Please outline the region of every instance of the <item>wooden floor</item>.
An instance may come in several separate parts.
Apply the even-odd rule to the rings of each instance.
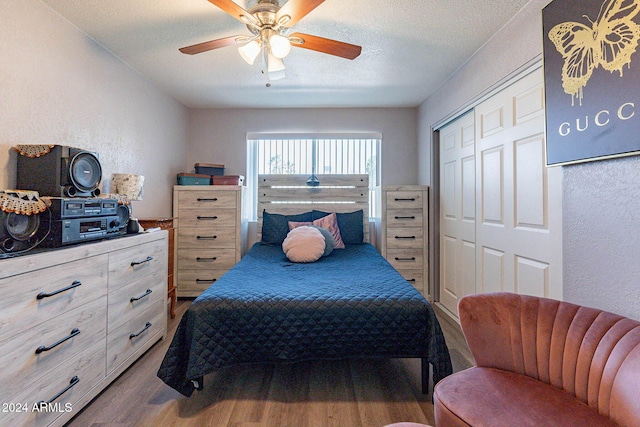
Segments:
[[[170,319],[168,338],[159,342],[117,379],[88,406],[66,425],[75,427],[168,426],[290,427],[319,426],[379,427],[391,423],[405,421],[433,424],[433,407],[430,395],[420,393],[420,359],[397,359],[373,361],[324,361],[274,365],[268,364],[229,368],[205,377],[205,389],[186,398],[166,385],[155,375],[181,318],[192,300],[179,300],[175,319]],[[451,355],[455,372],[472,365],[472,359],[458,326],[436,307]]]

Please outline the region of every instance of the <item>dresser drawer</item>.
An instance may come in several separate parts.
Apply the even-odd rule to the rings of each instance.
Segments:
[[[216,248],[234,248],[240,243],[236,241],[236,231],[235,227],[231,228],[216,228],[207,229],[191,227],[178,228],[178,248],[182,249],[189,248],[197,249]]]
[[[121,287],[138,280],[152,273],[160,270],[166,272],[168,267],[166,240],[160,240],[124,249],[110,254],[109,257],[109,292],[113,292]]]
[[[179,215],[181,217],[184,209],[201,208],[208,210],[218,208],[226,208],[236,205],[237,191],[199,191],[178,191]]]
[[[0,292],[2,296],[2,310],[0,310],[0,341],[33,327],[64,312],[83,305],[90,301],[105,295],[107,291],[107,255],[105,254],[66,263],[6,278],[0,280]]]
[[[120,288],[116,291],[109,293],[108,310],[108,332],[113,331],[124,324],[130,322],[139,313],[146,311],[159,300],[163,300],[166,295],[166,272],[159,270],[150,275]]]
[[[208,208],[196,208],[194,209],[180,209],[179,218],[178,222],[180,227],[201,227],[209,229],[214,229],[218,227],[236,227],[237,213],[236,209]]]
[[[199,269],[197,270],[178,270],[178,279],[180,296],[189,296],[188,292],[201,292],[216,282],[224,274],[229,270],[227,269]]]
[[[423,191],[389,191],[386,196],[387,210],[394,209],[423,209]]]
[[[421,269],[398,269],[398,272],[412,285],[421,292],[424,292],[425,289],[424,284],[424,271]]]
[[[386,237],[387,239],[387,248],[391,249],[396,248],[412,248],[423,249],[424,243],[423,228],[418,228],[405,227],[401,228],[388,228]]]
[[[0,364],[5,367],[11,367],[15,369],[0,369],[0,402],[11,402],[10,398],[28,386],[40,377],[45,375],[61,364],[100,341],[104,347],[106,334],[107,298],[103,296],[91,302],[38,325],[31,329],[25,331],[18,336],[9,338],[0,343],[3,353],[0,357]]]
[[[388,249],[386,258],[389,262],[396,270],[411,269],[422,269],[424,266],[424,257],[422,249]]]
[[[0,426],[31,426],[35,427],[46,426],[67,411],[77,413],[81,409],[74,404],[105,378],[105,346],[104,339],[95,342],[81,353],[69,358],[65,362],[30,384],[5,402],[25,403],[28,408],[28,412],[18,412],[0,413]],[[33,406],[42,401],[47,403],[65,389],[67,390],[50,403],[54,407],[40,411],[33,411]]]
[[[423,227],[423,209],[393,209],[387,211],[387,216],[386,227]]]
[[[118,328],[108,333],[107,338],[107,374],[114,370],[129,357],[139,349],[143,347],[154,335],[161,333],[164,329],[164,315],[163,311],[166,310],[164,299],[160,299],[149,306],[147,310],[138,313],[126,323]]]
[[[227,249],[223,248],[219,249],[215,248],[216,249],[183,249],[178,254],[178,269],[228,269],[236,264],[236,249]]]

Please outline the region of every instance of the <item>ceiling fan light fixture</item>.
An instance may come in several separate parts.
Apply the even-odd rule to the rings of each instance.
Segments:
[[[269,80],[279,80],[285,77],[285,68],[286,68],[282,59],[278,58],[272,54],[268,54],[267,59],[267,72]]]
[[[249,65],[253,65],[257,57],[260,53],[262,49],[260,43],[256,40],[254,40],[238,48],[238,51],[241,56]]]
[[[271,52],[275,57],[281,59],[285,57],[289,54],[291,49],[291,45],[288,38],[284,36],[277,34],[272,34],[269,38],[269,44]]]

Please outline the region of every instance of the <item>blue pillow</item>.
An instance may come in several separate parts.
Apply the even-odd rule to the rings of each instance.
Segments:
[[[268,245],[281,245],[289,232],[289,221],[302,222],[312,222],[312,211],[300,214],[292,215],[271,214],[263,210],[262,237],[262,242]]]
[[[345,244],[361,244],[364,242],[363,219],[363,209],[348,213],[337,213],[337,218],[338,226],[342,239]],[[312,220],[318,219],[330,214],[330,212],[325,212],[314,210]]]

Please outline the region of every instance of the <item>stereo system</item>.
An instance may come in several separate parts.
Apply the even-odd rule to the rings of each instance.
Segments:
[[[114,198],[96,198],[100,193],[99,187],[102,177],[102,168],[96,153],[68,146],[54,145],[45,146],[28,145],[17,147],[17,189],[37,191],[40,197],[51,202],[46,212],[32,215],[25,215],[0,211],[0,252],[17,252],[29,250],[39,245],[45,247],[56,247],[117,236],[126,234],[130,215],[130,207]]]
[[[49,234],[42,245],[46,247],[55,247],[117,236],[126,234],[126,229],[129,218],[127,207],[123,205],[119,205],[117,199],[99,198],[51,198],[51,204],[49,208],[51,213],[51,219],[43,221],[46,228],[50,228]],[[123,214],[121,206],[125,208],[127,213]]]

